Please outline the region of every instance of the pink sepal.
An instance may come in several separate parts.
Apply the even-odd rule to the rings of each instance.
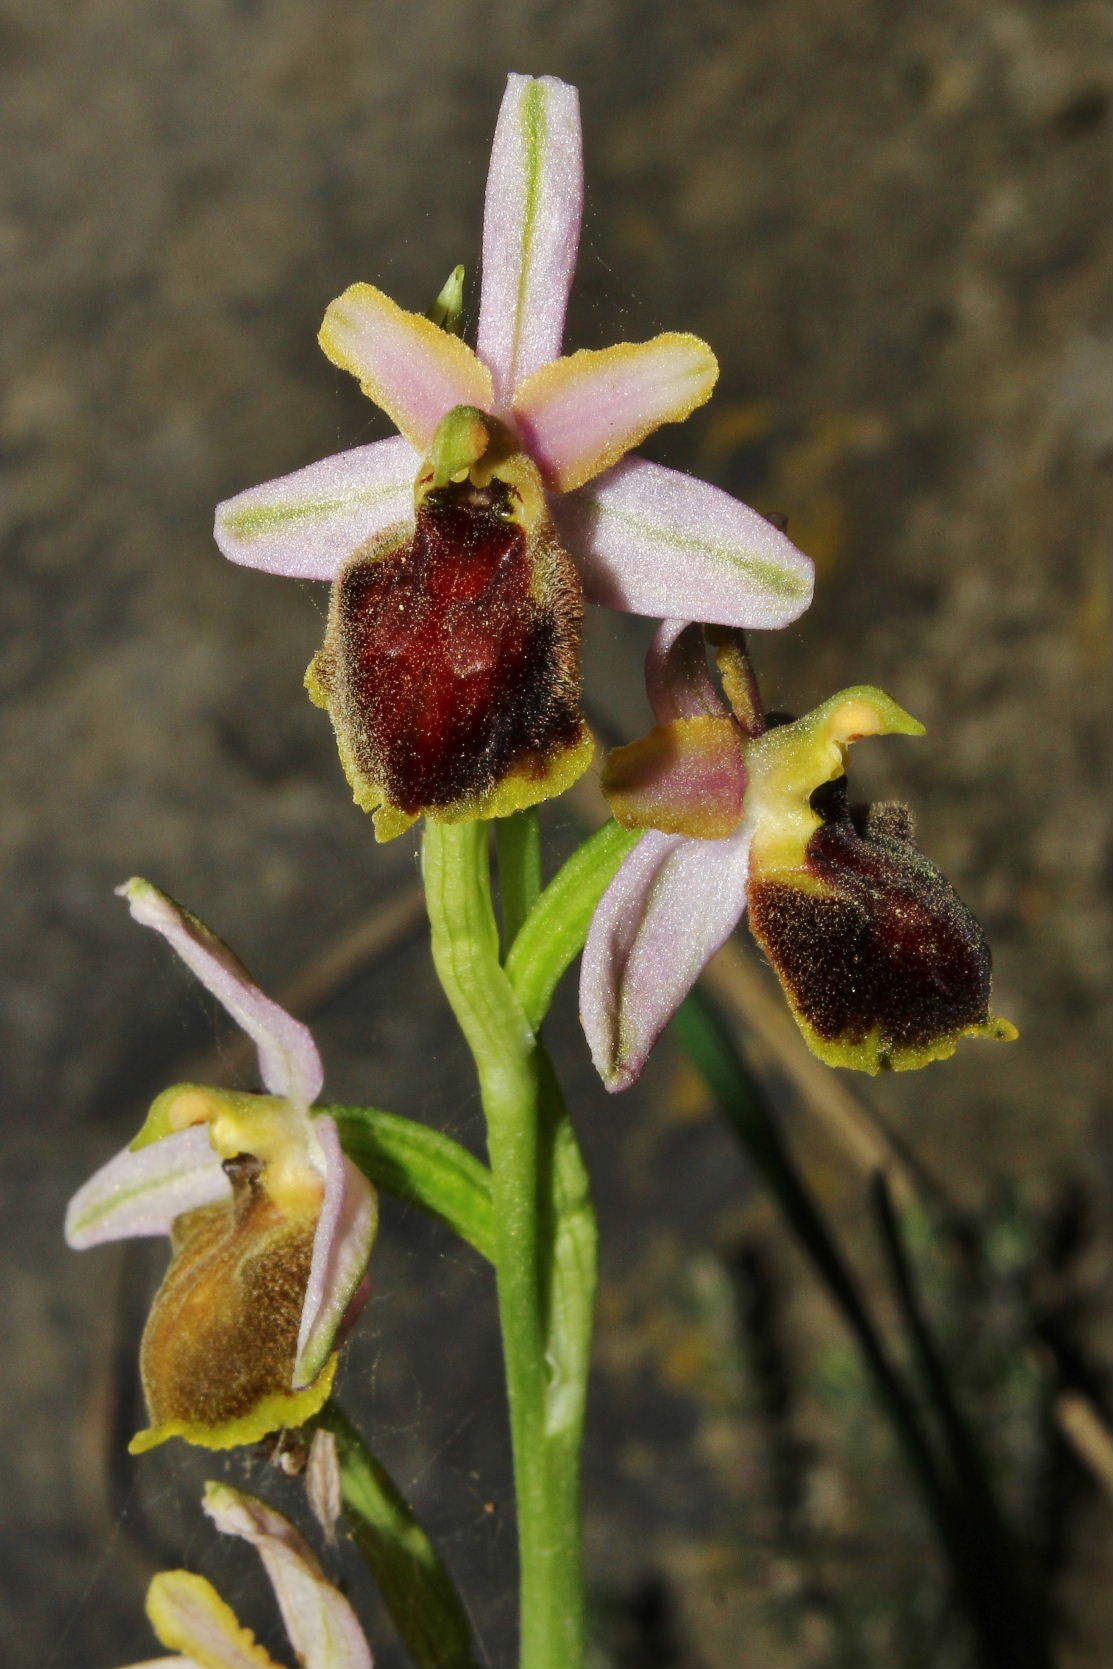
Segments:
[[[580,991],[581,1019],[594,1062],[607,1088],[617,1092],[636,1080],[653,1045],[710,958],[726,940],[745,909],[750,833],[746,826],[724,840],[700,840],[648,830],[622,865],[596,910],[583,952]]]
[[[310,1030],[262,993],[233,952],[205,925],[150,882],[135,877],[116,890],[128,903],[133,919],[162,933],[184,962],[257,1045],[262,1082],[267,1090],[306,1110],[317,1098],[323,1085],[323,1067]]]
[[[805,611],[812,595],[812,562],[757,512],[709,483],[631,456],[573,494],[551,498],[551,508],[565,544],[579,567],[588,601],[628,612],[668,618],[697,618],[708,623],[769,629],[787,625]]]
[[[354,553],[385,528],[412,518],[414,484],[421,457],[401,435],[333,455],[265,484],[244,491],[217,506],[213,535],[222,554],[234,563],[289,577],[331,581]]]
[[[272,1586],[296,1660],[307,1669],[374,1669],[371,1650],[351,1604],[325,1577],[308,1543],[286,1518],[265,1503],[224,1484],[210,1483],[205,1490],[204,1510],[220,1532],[241,1537],[257,1550]]]
[[[81,1249],[117,1239],[168,1234],[174,1220],[186,1212],[230,1198],[231,1189],[220,1159],[211,1146],[207,1125],[196,1125],[151,1143],[134,1152],[126,1147],[95,1172],[70,1200],[65,1217],[65,1238],[70,1248]]]

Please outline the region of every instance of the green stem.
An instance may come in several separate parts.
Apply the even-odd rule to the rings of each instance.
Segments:
[[[475,1060],[487,1126],[494,1209],[498,1298],[508,1392],[518,1514],[521,1669],[577,1669],[584,1659],[584,1619],[578,1471],[583,1399],[582,1384],[569,1393],[562,1380],[569,1368],[582,1380],[586,1365],[585,1327],[590,1330],[590,1300],[568,1306],[570,1214],[565,1210],[578,1156],[568,1123],[542,1086],[543,1069],[536,1037],[499,959],[499,942],[490,893],[488,826],[482,823],[443,825],[427,821],[422,860],[434,958],[438,975]],[[557,1314],[578,1336],[578,1355],[561,1333],[563,1356],[549,1364],[551,1334]],[[581,1188],[578,1210],[581,1223],[587,1192]]]

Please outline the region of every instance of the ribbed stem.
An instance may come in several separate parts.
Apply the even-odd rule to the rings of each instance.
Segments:
[[[487,824],[441,825],[427,822],[423,860],[433,954],[438,975],[475,1061],[487,1125],[495,1225],[496,1272],[514,1459],[520,1562],[520,1669],[579,1669],[584,1655],[584,1612],[579,1497],[579,1457],[594,1278],[594,1226],[578,1149],[531,1027],[499,959],[499,938],[491,898]]]

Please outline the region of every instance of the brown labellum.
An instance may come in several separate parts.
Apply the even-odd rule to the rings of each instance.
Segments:
[[[843,778],[813,796],[813,804],[825,819],[808,842],[804,870],[753,876],[749,891],[750,928],[773,963],[811,1047],[828,1062],[871,1071],[913,1068],[950,1055],[962,1035],[1013,1036],[1012,1027],[989,1017],[990,951],[981,927],[942,874],[913,843],[910,813],[900,805],[848,808]]]
[[[382,804],[411,818],[428,811],[450,817],[495,815],[511,808],[499,803],[500,788],[509,776],[537,781],[536,791],[519,793],[518,805],[542,798],[553,762],[587,740],[579,709],[579,658],[583,605],[579,580],[545,513],[526,526],[517,489],[496,477],[483,487],[466,480],[426,492],[420,499],[413,528],[386,536],[351,561],[334,583],[326,645],[310,669],[310,692],[328,704],[356,800],[370,810]]]
[[[223,1427],[248,1415],[264,1398],[289,1395],[314,1237],[315,1222],[288,1218],[273,1204],[258,1180],[260,1166],[247,1155],[225,1165],[233,1185],[232,1202],[200,1208],[181,1217],[173,1227],[174,1257],[152,1307],[141,1346],[141,1374],[153,1426]]]

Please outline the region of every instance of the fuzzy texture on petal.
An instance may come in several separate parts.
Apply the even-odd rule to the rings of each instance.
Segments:
[[[307,1542],[287,1519],[266,1504],[227,1485],[210,1483],[205,1490],[204,1509],[220,1531],[241,1537],[258,1551],[275,1593],[287,1633],[298,1660],[307,1669],[372,1669],[372,1656],[361,1627],[350,1604],[324,1576]]]
[[[293,1379],[294,1389],[302,1389],[315,1379],[326,1361],[350,1303],[363,1278],[373,1248],[378,1222],[377,1194],[364,1175],[342,1152],[335,1120],[323,1114],[314,1120],[314,1132],[324,1153],[326,1168],[325,1194],[317,1224],[299,1332]]]
[[[208,927],[148,881],[134,878],[116,890],[127,899],[133,919],[162,933],[193,973],[220,1002],[257,1045],[262,1081],[270,1093],[288,1098],[296,1107],[307,1108],[319,1096],[323,1083],[323,1068],[310,1031],[263,994],[231,950]]]
[[[294,1366],[320,1205],[307,1199],[299,1211],[282,1211],[266,1191],[266,1169],[247,1152],[225,1163],[232,1186],[232,1201],[191,1212],[173,1223],[174,1257],[152,1305],[141,1344],[140,1367],[151,1426],[132,1440],[131,1452],[141,1452],[176,1435],[207,1447],[224,1448],[254,1441],[284,1425],[301,1424],[321,1407],[330,1390],[335,1357],[303,1391],[292,1388]]]
[[[124,1149],[93,1174],[70,1200],[65,1219],[65,1238],[70,1248],[81,1249],[118,1239],[169,1234],[173,1221],[184,1213],[228,1199],[231,1191],[219,1157],[213,1150],[206,1126],[199,1125],[177,1132],[136,1151]]]
[[[343,569],[333,586],[327,635],[306,676],[311,698],[330,712],[344,769],[358,804],[375,814],[378,839],[390,839],[423,813],[448,822],[503,816],[560,792],[589,766],[594,747],[579,710],[582,601],[575,566],[556,538],[538,471],[526,457],[515,455],[501,461],[489,484],[481,488],[466,480],[433,491],[421,488],[415,523],[398,538],[385,536]]]
[[[328,307],[318,340],[331,362],[358,377],[363,392],[389,416],[409,442],[424,455],[442,418],[454,407],[463,405],[489,410],[494,398],[490,372],[463,340],[447,333],[424,316],[406,311],[373,286],[360,283],[351,286]]]
[[[811,600],[814,573],[810,560],[757,512],[710,484],[639,458],[629,458],[571,496],[553,498],[552,510],[564,543],[578,564],[588,601],[632,613],[698,619],[712,624],[770,629],[785,626],[802,614]]]
[[[482,286],[477,343],[479,355],[493,373],[497,409],[506,413],[515,390],[525,378],[560,354],[567,301],[576,262],[583,198],[582,142],[577,89],[551,77],[535,78],[511,74],[497,121],[488,175],[484,220]]]
[[[180,1570],[159,1573],[151,1582],[147,1598],[147,1613],[160,1641],[169,1648],[189,1653],[186,1661],[203,1669],[282,1669],[256,1641],[252,1632],[243,1626],[210,1582],[199,1575]]]
[[[344,563],[374,535],[412,516],[414,483],[421,457],[402,435],[333,455],[278,479],[246,490],[217,506],[213,535],[222,554],[233,562],[283,576],[331,581]]]
[[[596,910],[583,952],[580,991],[581,1019],[594,1062],[608,1090],[626,1089],[638,1076],[653,1045],[712,955],[720,948],[745,910],[750,830],[744,827],[724,840],[702,841],[651,830],[645,834],[618,872]]]
[[[514,398],[514,416],[520,435],[551,490],[565,494],[604,472],[664,422],[680,422],[709,398],[718,376],[718,364],[709,346],[693,335],[667,332],[645,343],[624,343],[602,350],[582,350],[540,368],[520,386]]]

